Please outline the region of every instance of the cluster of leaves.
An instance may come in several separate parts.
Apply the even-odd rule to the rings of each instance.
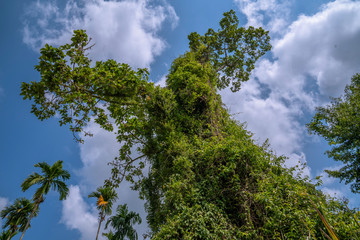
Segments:
[[[224,13],[218,32],[211,29],[203,36],[196,33],[189,34],[190,51],[174,60],[166,80],[167,87],[154,86],[149,80],[145,69],[132,70],[127,64],[119,64],[112,60],[91,64],[85,53],[89,42],[85,32],[80,30],[74,32],[73,43],[56,48],[47,45],[41,52],[40,63],[36,68],[41,74],[40,82],[22,83],[22,94],[24,98],[34,100],[33,113],[42,120],[60,113],[60,124],[70,124],[70,128],[76,135],[92,118],[104,129],[116,131],[118,141],[122,144],[118,157],[112,163],[112,177],[107,180],[105,186],[116,188],[124,178],[133,183],[134,189],[139,190],[141,198],[146,198],[147,220],[151,229],[150,236],[154,239],[296,239],[312,236],[323,240],[323,223],[311,201],[321,210],[340,238],[352,239],[358,228],[355,221],[349,216],[358,212],[349,213],[344,204],[327,198],[312,184],[296,175],[296,169],[283,168],[284,157],[277,157],[265,146],[257,146],[243,125],[231,118],[223,104],[217,91],[232,84],[232,91],[239,90],[241,82],[247,81],[257,59],[271,48],[267,32],[262,29],[238,27],[238,20],[234,12]],[[149,167],[148,175],[143,175],[143,169],[147,163]]]
[[[327,170],[327,173],[331,176],[338,178],[347,184],[351,184],[351,190],[355,193],[360,193],[360,109],[360,73],[353,76],[350,84],[346,86],[344,96],[337,98],[333,98],[331,104],[327,106],[316,108],[317,112],[310,123],[307,125],[310,132],[323,136],[332,148],[332,149],[326,152],[328,156],[337,161],[343,162],[345,164],[339,170],[333,171]]]
[[[255,63],[258,58],[271,49],[270,38],[265,30],[261,28],[256,29],[250,26],[250,28],[238,27],[239,21],[235,14],[235,11],[231,10],[228,12],[224,13],[224,17],[220,22],[220,28],[217,32],[210,28],[203,37],[195,32],[191,33],[189,36],[189,41],[190,49],[196,53],[196,59],[201,63],[205,63],[210,62],[216,71],[224,73],[221,77],[218,78],[216,84],[218,89],[226,88],[232,82],[231,90],[234,92],[240,90],[241,83],[248,80]]]

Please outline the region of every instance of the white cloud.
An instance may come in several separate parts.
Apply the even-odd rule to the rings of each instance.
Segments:
[[[105,179],[109,178],[111,174],[111,166],[108,165],[109,162],[113,161],[118,154],[118,150],[120,149],[120,145],[117,141],[114,133],[106,131],[97,124],[90,122],[88,126],[84,130],[93,134],[93,137],[83,137],[85,141],[83,144],[79,144],[80,151],[80,155],[83,166],[80,170],[77,171],[78,175],[82,177],[82,183],[92,189],[95,189],[99,186],[103,185]]]
[[[325,194],[335,198],[340,199],[344,197],[344,193],[340,190],[337,189],[324,187],[320,190]]]
[[[166,81],[167,77],[166,79],[167,74],[164,75],[154,84],[161,87],[166,87]]]
[[[327,170],[334,171],[338,170],[345,165],[336,165],[338,166],[326,167],[326,168],[321,170],[317,175],[321,177],[321,180],[324,186],[328,186],[339,180],[336,178],[331,177],[324,171]]]
[[[286,165],[292,166],[299,160],[306,164],[306,158],[302,149],[303,143],[306,133],[303,121],[304,113],[312,112],[315,106],[321,104],[320,99],[328,99],[329,95],[338,95],[343,92],[344,86],[349,82],[352,75],[358,71],[360,50],[358,42],[360,38],[360,3],[346,0],[331,2],[323,6],[319,12],[312,16],[301,16],[291,24],[288,20],[291,1],[261,0],[256,1],[250,0],[241,1],[235,0],[241,10],[248,18],[248,25],[263,26],[270,29],[270,34],[274,39],[272,53],[273,59],[263,59],[257,64],[251,80],[245,83],[240,91],[234,94],[227,90],[222,92],[223,100],[229,107],[235,118],[243,122],[247,122],[248,129],[255,134],[254,138],[263,141],[268,137],[272,147],[276,153],[291,156]],[[280,22],[284,31],[278,31],[275,22]],[[310,168],[306,168],[304,174],[310,174]]]
[[[86,240],[95,238],[97,230],[98,222],[97,213],[95,209],[90,209],[90,208],[81,195],[80,191],[79,186],[70,186],[69,188],[70,190],[69,195],[66,200],[62,202],[63,207],[62,212],[62,217],[61,222],[65,224],[69,229],[75,229],[80,231],[81,235],[81,240]]]
[[[293,22],[289,28],[288,33],[280,39],[274,41],[274,46],[273,51],[274,57],[278,59],[268,71],[274,75],[267,80],[268,84],[287,85],[294,78],[299,91],[305,91],[299,88],[304,86],[306,77],[310,76],[315,79],[321,93],[325,95],[338,95],[343,91],[345,84],[349,82],[352,75],[358,71],[360,49],[358,42],[360,38],[360,6],[359,2],[345,1],[335,1],[323,6],[322,11],[312,16],[300,16],[297,21]]]
[[[233,0],[238,6],[240,10],[247,18],[247,26],[261,27],[265,28],[273,33],[279,33],[283,31],[288,24],[288,20],[290,13],[290,6],[292,1],[286,0],[256,0],[258,1],[250,0]]]
[[[120,62],[125,62],[134,67],[149,67],[154,60],[155,56],[159,56],[166,46],[166,42],[157,35],[157,34],[167,20],[174,29],[178,21],[178,18],[173,7],[167,4],[164,0],[162,5],[150,4],[148,0],[135,0],[113,1],[98,0],[80,1],[69,0],[64,9],[59,9],[55,2],[47,2],[45,3],[38,1],[32,4],[27,14],[27,20],[23,32],[23,41],[30,46],[37,50],[46,43],[56,45],[68,42],[74,29],[85,29],[96,45],[92,48],[90,56],[96,60],[101,60],[114,59]]]
[[[265,98],[258,81],[252,80],[245,83],[239,92],[233,93],[228,90],[222,91],[222,98],[224,102],[229,108],[234,117],[241,122],[247,122],[247,129],[254,133],[254,139],[261,143],[268,139],[274,152],[279,155],[285,155],[289,158],[285,161],[285,166],[290,167],[296,166],[299,162],[306,163],[306,155],[301,151],[302,147],[302,140],[301,136],[304,135],[305,130],[297,119],[301,114],[299,107],[292,103],[288,105],[283,102],[283,98],[279,95],[272,93]],[[311,176],[310,169],[307,165],[303,171],[302,176]]]
[[[285,163],[285,167],[291,168],[292,167],[297,167],[295,168],[300,170],[296,171],[295,170],[295,174],[299,174],[302,178],[308,177],[310,178],[312,177],[311,172],[311,168],[308,166],[307,165],[306,157],[304,153],[302,152],[300,153],[291,153],[288,157],[287,161]]]
[[[7,198],[1,197],[0,197],[0,211],[4,209],[7,204],[9,203],[9,200]]]
[[[63,201],[63,205],[61,223],[65,224],[70,229],[79,231],[81,236],[79,240],[93,239],[96,234],[98,226],[98,211],[95,207],[96,200],[92,198],[93,207],[84,200],[89,193],[84,195],[80,186],[69,186],[70,192],[66,200]],[[113,214],[115,213],[117,205],[127,203],[128,205],[129,211],[134,211],[140,214],[143,221],[141,225],[133,225],[140,237],[147,231],[146,216],[144,208],[144,202],[137,197],[139,193],[130,190],[128,183],[123,183],[117,190],[119,200],[113,204]],[[106,232],[109,230],[104,230],[104,223],[103,221],[98,239],[106,239],[100,235],[102,232]]]
[[[7,198],[1,197],[0,198],[0,212],[8,205],[9,201]],[[0,217],[0,226],[2,226],[2,220]]]
[[[224,102],[229,108],[234,117],[242,122],[246,121],[248,130],[252,131],[255,135],[255,138],[262,142],[269,138],[272,148],[279,154],[284,154],[288,155],[301,149],[301,142],[299,138],[299,135],[303,134],[303,128],[296,119],[296,116],[300,114],[296,106],[289,107],[283,102],[281,97],[273,94],[266,98],[262,96],[261,88],[258,82],[254,80],[245,83],[240,91],[236,93],[233,93],[228,90],[222,91],[222,97]]]
[[[71,187],[70,195],[63,205],[62,222],[71,229],[76,229],[81,233],[82,239],[89,239],[93,238],[94,231],[93,220],[90,220],[92,225],[87,225],[81,220],[83,215],[90,219],[95,219],[96,222],[95,231],[97,230],[97,213],[96,209],[90,207],[84,200],[88,194],[96,190],[98,187],[103,185],[105,179],[108,179],[111,175],[111,167],[107,165],[117,156],[120,145],[117,141],[114,133],[106,131],[92,121],[84,130],[92,133],[94,137],[84,137],[84,144],[79,144],[80,150],[80,157],[83,165],[80,169],[75,170],[80,178],[80,185]],[[114,205],[113,211],[115,211],[117,205],[127,203],[130,211],[138,212],[143,220],[142,224],[134,226],[140,236],[147,231],[146,215],[144,207],[144,201],[138,198],[138,192],[132,191],[129,183],[124,181],[117,190],[119,199]],[[79,210],[75,209],[79,204]]]

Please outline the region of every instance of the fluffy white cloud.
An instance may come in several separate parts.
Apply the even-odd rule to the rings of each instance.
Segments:
[[[70,192],[66,200],[63,201],[62,206],[63,204],[61,223],[65,224],[69,229],[73,229],[79,231],[81,236],[80,240],[93,239],[96,234],[98,226],[98,211],[95,207],[96,200],[92,198],[93,207],[84,200],[89,193],[84,194],[80,186],[69,186]],[[141,236],[147,231],[146,216],[144,208],[144,202],[137,197],[138,193],[131,190],[128,183],[123,183],[117,191],[119,197],[118,201],[114,203],[113,213],[115,213],[117,205],[127,203],[128,205],[129,211],[134,211],[140,214],[143,221],[142,225],[135,225],[134,227],[137,231],[138,235]],[[98,239],[106,239],[100,235],[103,232],[107,232],[104,228],[104,224],[103,222]]]
[[[93,133],[93,137],[84,137],[84,144],[79,144],[80,152],[80,157],[83,165],[80,169],[76,170],[77,174],[80,178],[80,185],[71,187],[70,195],[63,205],[62,222],[71,229],[76,229],[81,233],[82,239],[89,239],[94,237],[97,229],[97,210],[91,207],[84,201],[91,192],[96,191],[96,188],[103,185],[105,179],[109,178],[111,169],[108,163],[113,160],[117,156],[120,146],[115,137],[114,133],[103,130],[96,123],[92,122],[86,127],[85,131]],[[130,210],[139,213],[144,222],[140,225],[134,226],[140,236],[147,231],[146,216],[144,205],[144,201],[138,198],[138,192],[132,191],[128,182],[123,182],[117,190],[116,189],[119,199],[114,205],[113,211],[115,211],[117,205],[127,203]],[[85,217],[91,219],[91,225],[83,223],[82,216],[87,216]],[[93,220],[95,218],[96,225],[94,228]]]
[[[240,10],[247,18],[247,26],[264,27],[269,30],[273,33],[279,33],[283,31],[287,25],[290,12],[289,6],[291,5],[291,1],[287,0],[256,0],[258,1],[250,0],[233,0],[238,6]]]
[[[0,198],[0,212],[8,205],[9,201],[7,198],[1,197]],[[0,227],[2,224],[2,220],[0,217]]]
[[[337,189],[324,187],[320,190],[325,194],[330,196],[331,197],[337,198],[340,199],[344,197],[344,193],[340,190]]]
[[[301,16],[291,24],[288,20],[290,5],[291,1],[266,1],[260,0],[256,1],[252,0],[240,1],[235,0],[241,11],[247,16],[248,25],[263,26],[270,30],[273,39],[272,59],[264,59],[260,61],[255,69],[252,80],[244,84],[240,92],[234,94],[227,90],[222,92],[223,100],[229,107],[235,118],[241,121],[246,121],[249,130],[255,133],[255,139],[262,141],[269,137],[272,148],[279,154],[290,156],[287,165],[293,167],[299,160],[306,163],[306,158],[302,150],[302,146],[306,133],[303,121],[305,112],[312,112],[315,106],[321,104],[320,99],[328,99],[329,95],[338,95],[343,92],[344,86],[349,82],[352,75],[358,71],[360,50],[358,42],[360,38],[360,6],[359,2],[345,0],[331,2],[322,6],[319,12],[311,16]],[[280,23],[284,31],[278,31],[275,22]],[[306,168],[304,174],[310,174],[310,169]]]
[[[300,143],[298,136],[303,133],[302,129],[299,125],[294,116],[297,112],[292,109],[284,103],[276,96],[271,96],[267,98],[261,96],[262,94],[259,83],[253,80],[245,83],[240,91],[236,93],[233,93],[228,90],[222,92],[222,96],[223,100],[235,117],[241,121],[246,121],[248,130],[252,131],[255,135],[255,139],[257,139],[261,142],[269,138],[273,149],[279,154],[290,154],[296,151],[300,150]]]
[[[106,131],[102,129],[95,123],[91,122],[84,130],[93,134],[93,137],[83,137],[85,141],[83,144],[79,144],[81,160],[83,164],[83,167],[77,171],[78,175],[81,176],[82,184],[83,184],[91,189],[95,189],[103,184],[105,179],[107,179],[111,174],[111,167],[107,163],[111,162],[117,156],[120,145],[117,141],[114,133]]]
[[[325,95],[338,95],[343,91],[345,84],[349,82],[352,75],[358,71],[360,48],[358,42],[360,38],[360,6],[359,2],[345,1],[335,1],[323,6],[321,11],[312,16],[301,16],[294,22],[290,26],[286,35],[280,39],[274,41],[274,46],[273,51],[274,57],[278,59],[273,66],[265,65],[270,68],[266,71],[273,75],[266,80],[269,84],[280,86],[286,85],[294,79],[299,91],[304,87],[306,76],[310,76],[315,79],[321,93]]]
[[[155,84],[161,87],[166,87],[166,78],[167,74],[166,74],[162,76]]]
[[[274,152],[279,155],[286,155],[288,158],[285,164],[288,167],[294,167],[300,163],[306,163],[306,159],[305,154],[301,151],[302,147],[302,140],[301,136],[304,135],[304,128],[297,119],[301,114],[299,107],[294,103],[288,103],[284,102],[280,95],[271,93],[267,97],[258,81],[253,80],[244,84],[241,90],[237,93],[233,93],[227,90],[221,92],[223,100],[235,118],[242,122],[246,122],[247,129],[254,133],[254,139],[261,143],[268,139]],[[303,171],[302,176],[310,176],[310,169],[307,165]]]
[[[300,153],[291,153],[288,157],[287,161],[285,163],[285,167],[292,168],[290,167],[295,167],[299,169],[299,170],[296,171],[295,174],[299,174],[302,178],[307,177],[311,178],[312,177],[311,172],[311,168],[305,164],[307,164],[307,163],[305,154],[302,152]]]
[[[279,66],[278,61],[272,61],[264,59],[257,65],[256,70],[253,75],[253,79],[243,84],[242,89],[236,93],[232,93],[228,90],[222,91],[222,96],[224,101],[234,115],[235,118],[243,122],[246,121],[248,129],[254,133],[257,140],[262,142],[269,138],[273,150],[278,154],[284,154],[289,156],[288,166],[296,165],[298,161],[305,162],[305,157],[301,150],[301,140],[300,136],[304,134],[304,128],[297,119],[302,116],[301,102],[297,101],[294,93],[303,97],[302,91],[298,91],[299,87],[296,82],[288,78],[285,73],[283,74]],[[281,34],[288,22],[290,11],[290,1],[266,0],[257,0],[259,1],[248,0],[242,1],[234,0],[242,13],[246,15],[248,21],[247,25],[264,27],[270,30],[270,34]],[[294,91],[284,91],[285,84],[277,85],[271,84],[271,79],[288,79],[286,86]]]
[[[70,41],[73,29],[85,29],[92,38],[95,45],[92,49],[90,56],[96,60],[101,60],[114,59],[121,62],[125,62],[134,67],[148,67],[154,61],[154,57],[160,54],[166,46],[166,42],[157,35],[157,34],[167,20],[173,28],[177,25],[178,18],[173,7],[163,1],[162,5],[150,4],[148,0],[132,0],[116,1],[94,0],[84,1],[86,0],[77,1],[71,0],[66,3],[65,8],[60,9],[55,2],[42,2],[38,1],[31,5],[28,10],[27,19],[23,32],[23,41],[34,49],[38,49],[46,43],[57,45]]]
[[[81,195],[80,191],[79,186],[70,186],[69,189],[70,190],[69,195],[66,200],[62,202],[63,207],[62,212],[62,217],[61,222],[65,224],[68,228],[73,229],[79,230],[81,234],[81,240],[93,239],[96,234],[98,223],[97,213],[95,209],[91,209],[85,201]]]
[[[319,172],[318,172],[317,176],[320,176],[324,186],[328,186],[339,180],[336,178],[331,177],[324,171],[327,170],[334,171],[339,169],[344,166],[342,165],[338,165],[336,166],[328,167]]]

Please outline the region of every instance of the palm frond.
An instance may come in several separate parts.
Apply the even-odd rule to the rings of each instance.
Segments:
[[[59,192],[60,196],[60,200],[65,200],[69,193],[69,188],[67,186],[63,181],[59,180],[54,180],[52,184],[53,188],[58,192]]]
[[[45,162],[41,162],[36,164],[35,163],[34,167],[38,167],[40,168],[42,173],[45,175],[49,175],[50,171],[51,173],[51,168],[49,164]],[[55,162],[54,166],[56,164]]]
[[[32,186],[41,182],[42,180],[43,182],[43,177],[37,173],[32,173],[34,174],[29,175],[23,182],[21,185],[22,191],[26,191],[27,190]]]

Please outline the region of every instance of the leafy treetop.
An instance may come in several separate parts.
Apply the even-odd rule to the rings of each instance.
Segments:
[[[235,13],[232,9],[231,11],[224,13],[224,17],[220,22],[220,28],[217,32],[210,28],[203,37],[195,32],[192,33],[188,36],[189,40],[189,46],[192,51],[196,53],[196,59],[201,63],[211,63],[215,71],[220,73],[221,77],[217,77],[216,86],[219,89],[223,89],[229,86],[230,82],[232,82],[231,90],[234,92],[240,90],[241,83],[248,80],[255,63],[258,58],[271,49],[270,38],[264,29],[251,27],[247,28],[242,27],[238,27],[239,21]]]
[[[329,105],[322,107],[317,107],[315,116],[307,126],[310,132],[323,136],[332,148],[326,152],[327,155],[337,161],[343,162],[345,164],[338,170],[327,170],[326,172],[331,176],[338,178],[347,184],[351,184],[351,191],[355,193],[360,193],[360,74],[356,74],[352,77],[351,84],[347,85],[345,89],[345,94],[341,97],[332,99],[332,101]]]

